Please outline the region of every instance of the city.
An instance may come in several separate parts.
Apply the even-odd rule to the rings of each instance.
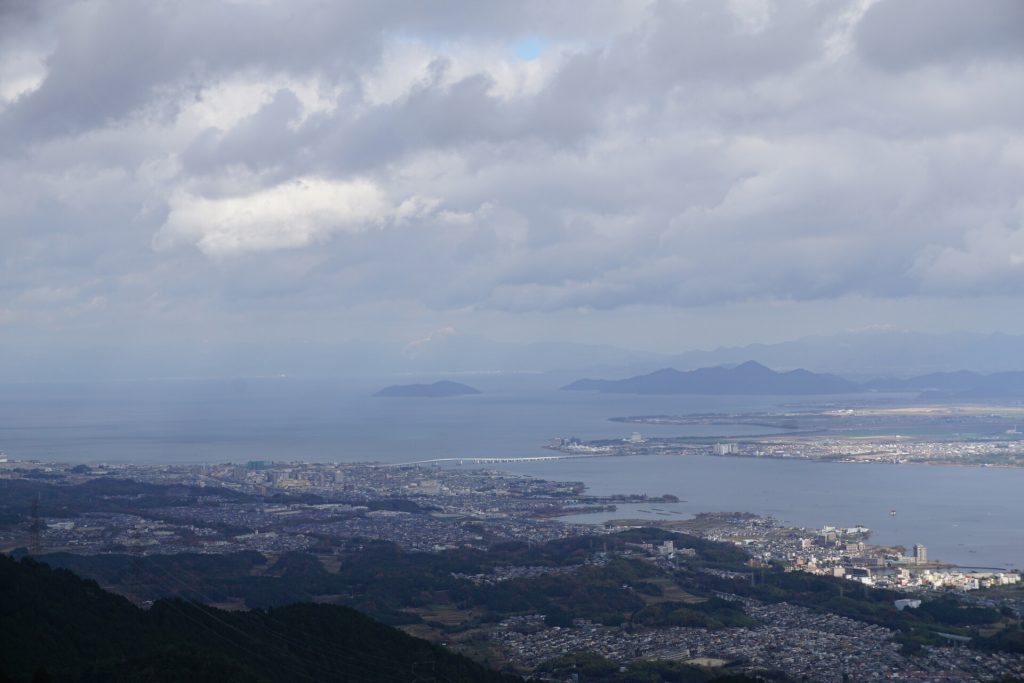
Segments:
[[[478,659],[542,677],[548,662],[567,652],[586,652],[624,667],[645,661],[673,661],[754,673],[778,669],[795,678],[838,682],[856,672],[857,680],[919,678],[945,671],[943,680],[984,681],[997,672],[1024,673],[1024,655],[963,647],[973,639],[961,628],[941,626],[909,650],[898,622],[864,620],[807,605],[768,601],[747,592],[770,574],[796,572],[854,585],[892,592],[886,613],[911,615],[937,600],[956,599],[966,608],[1020,617],[1024,601],[1012,588],[1020,582],[1019,572],[959,569],[928,557],[924,544],[905,550],[869,544],[871,530],[864,527],[790,528],[771,518],[744,513],[703,513],[691,519],[621,520],[594,525],[564,523],[558,517],[589,511],[611,512],[621,503],[663,504],[667,499],[630,495],[591,497],[580,483],[547,481],[486,468],[254,462],[238,465],[63,465],[9,460],[0,464],[0,487],[25,487],[34,518],[0,528],[0,547],[6,552],[30,552],[81,568],[70,556],[171,558],[198,554],[228,558],[254,552],[271,566],[305,553],[326,567],[352,561],[353,543],[386,542],[409,554],[498,553],[511,542],[537,547],[590,538],[589,549],[565,565],[542,553],[522,564],[484,562],[478,570],[450,571],[438,586],[479,596],[422,608],[411,602],[397,611],[416,618],[405,629]],[[569,617],[567,621],[542,613],[503,608],[492,622],[472,605],[496,590],[534,591],[554,581],[610,586],[602,576],[636,576],[617,589],[635,616]],[[147,605],[168,590],[165,582],[145,589],[115,582],[110,586]],[[687,539],[731,547],[740,553],[729,565],[708,561],[707,551]],[[54,491],[73,492],[89,489],[89,499],[70,497],[59,502],[68,515],[56,515]],[[211,604],[244,606],[251,598],[225,597]],[[621,543],[622,533],[638,533],[640,540]],[[641,540],[654,532],[669,535],[661,540]],[[695,626],[676,626],[681,614]]]

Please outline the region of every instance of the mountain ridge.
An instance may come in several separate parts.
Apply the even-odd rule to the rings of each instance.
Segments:
[[[859,385],[834,375],[821,373],[813,373],[803,369],[777,372],[755,361],[748,360],[733,368],[718,366],[687,371],[665,368],[646,374],[619,380],[582,379],[561,387],[564,391],[596,391],[602,393],[665,394],[725,395],[793,395],[850,393],[864,390]]]
[[[1012,371],[983,374],[966,370],[932,373],[905,378],[882,378],[859,383],[828,373],[815,373],[801,368],[782,372],[773,370],[758,362],[750,360],[733,367],[717,366],[685,371],[665,367],[653,372],[616,380],[581,379],[564,386],[560,390],[654,395],[661,394],[726,395],[812,395],[869,392],[900,393],[916,393],[931,399],[951,399],[1024,398],[1024,371]]]
[[[870,329],[829,335],[814,335],[781,342],[719,347],[711,350],[692,350],[666,356],[667,365],[685,369],[738,363],[751,358],[774,368],[804,367],[812,371],[827,371],[870,378],[883,378],[891,375],[916,376],[940,372],[952,372],[967,368],[976,372],[999,372],[1024,370],[1024,337],[999,333],[926,333],[907,330]]]

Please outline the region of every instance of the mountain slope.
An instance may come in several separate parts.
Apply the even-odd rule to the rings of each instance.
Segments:
[[[0,680],[26,681],[42,668],[52,681],[252,681],[256,683],[279,681],[372,681],[443,680],[498,682],[516,680],[486,669],[468,659],[391,628],[348,608],[306,603],[266,611],[228,612],[179,600],[160,601],[146,611],[65,570],[55,570],[29,559],[18,561],[0,555]]]
[[[586,379],[577,381],[565,386],[562,390],[593,391],[604,393],[656,394],[749,395],[786,395],[847,393],[861,391],[858,385],[833,375],[812,373],[801,369],[785,372],[776,372],[754,361],[747,361],[734,368],[715,367],[703,368],[691,371],[680,371],[668,368],[648,374],[621,380],[600,380]]]

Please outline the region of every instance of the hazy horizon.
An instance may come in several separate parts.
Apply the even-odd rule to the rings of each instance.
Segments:
[[[588,373],[611,378],[642,374],[665,367],[688,370],[754,361],[779,371],[803,369],[846,376],[858,380],[966,370],[983,374],[1024,370],[1024,358],[1019,353],[1024,336],[969,333],[928,334],[899,329],[876,328],[843,334],[807,336],[771,344],[726,345],[704,349],[687,349],[663,353],[595,343],[549,342],[515,343],[462,334],[452,331],[408,344],[362,341],[335,343],[305,340],[282,345],[253,340],[164,349],[135,342],[131,347],[71,345],[59,350],[10,347],[14,352],[0,356],[0,384],[49,382],[228,380],[239,378],[278,378],[348,380],[372,383],[403,378],[503,377],[505,382],[532,375],[551,376],[568,382]]]
[[[1004,87],[1024,77],[1024,8],[1012,0],[976,5],[918,0],[779,3],[763,0],[706,3],[606,2],[534,2],[488,5],[445,2],[406,6],[294,3],[67,3],[55,1],[0,5],[0,380],[92,374],[187,375],[222,358],[226,368],[254,348],[246,373],[274,373],[312,348],[339,348],[358,367],[365,347],[415,355],[455,337],[511,344],[593,344],[663,355],[888,327],[927,333],[1024,333],[1024,319],[1015,315],[1024,286],[1022,90]]]

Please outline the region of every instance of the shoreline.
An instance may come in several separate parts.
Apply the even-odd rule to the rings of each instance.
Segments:
[[[802,532],[806,534],[817,529],[802,527],[785,526],[777,519],[770,515],[759,515],[748,512],[724,513],[695,513],[687,519],[662,520],[645,518],[618,518],[608,519],[602,522],[586,522],[574,521],[570,523],[621,529],[650,527],[704,537],[701,529],[709,526],[703,522],[733,518],[737,519],[767,521],[773,524],[776,530],[794,533]],[[1021,573],[1020,569],[1008,567],[996,567],[969,565],[937,559],[920,564],[893,563],[889,566],[906,568],[913,572],[936,571],[967,573]],[[871,548],[878,554],[895,550],[894,546],[864,543],[865,548]]]
[[[915,465],[988,469],[1024,469],[1024,463],[1018,464],[989,462],[979,463],[968,463],[945,460],[906,460],[896,461],[885,459],[867,459],[789,456],[765,454],[761,455],[754,455],[742,453],[718,454],[710,452],[676,453],[606,453],[575,457],[580,459],[584,457],[591,458],[678,457],[706,457],[727,459],[795,461],[834,464]],[[562,453],[568,452],[552,448],[552,450]],[[545,458],[529,458],[540,461]]]

